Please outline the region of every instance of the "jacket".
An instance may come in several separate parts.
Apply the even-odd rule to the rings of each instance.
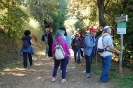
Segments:
[[[62,37],[60,36],[55,39],[57,42],[63,41],[62,42],[61,44],[63,49],[65,53],[65,57],[69,56],[70,54],[69,47],[67,41]],[[52,47],[52,54],[55,54],[55,46],[56,46],[54,41],[53,40]]]
[[[84,39],[85,39],[84,43],[85,41],[84,53],[85,55],[90,56],[92,53],[93,48],[95,45],[95,40],[96,42],[95,37],[88,33],[88,35],[87,33]]]

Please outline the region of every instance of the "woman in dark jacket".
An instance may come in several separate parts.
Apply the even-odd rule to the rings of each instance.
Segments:
[[[48,47],[49,45],[48,56],[50,58],[52,58],[52,49],[53,37],[52,36],[53,28],[49,28],[48,39]]]
[[[77,60],[77,63],[80,63],[80,41],[79,36],[80,35],[76,34],[74,39],[72,41],[71,45],[74,52],[74,57],[76,63]],[[76,53],[77,54],[78,52],[78,60],[76,59],[77,57]]]

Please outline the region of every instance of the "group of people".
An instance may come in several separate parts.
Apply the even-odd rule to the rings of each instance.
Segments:
[[[80,63],[80,58],[82,57],[80,56],[85,57],[86,63],[86,76],[88,79],[91,75],[91,71],[92,57],[94,55],[96,43],[96,38],[95,38],[97,31],[94,27],[92,27],[90,28],[88,33],[87,34],[83,34],[79,28],[77,30],[71,37],[71,42],[67,34],[66,29],[63,27],[57,31],[57,32],[55,37],[53,39],[52,35],[53,29],[51,28],[47,28],[45,34],[44,32],[45,38],[46,50],[46,54],[47,54],[49,58],[53,58],[54,62],[53,74],[52,79],[53,82],[56,81],[57,71],[59,66],[60,66],[60,70],[62,75],[62,79],[61,82],[66,82],[66,78],[67,66],[69,59],[71,59],[71,57],[69,49],[69,46],[71,43],[72,49],[74,52],[74,61],[78,63]],[[111,27],[109,26],[105,26],[105,27],[101,29],[105,32],[104,33],[103,35],[106,35],[103,40],[104,45],[106,46],[108,50],[101,53],[100,54],[101,58],[102,56],[102,65],[103,69],[102,73],[100,77],[100,81],[101,83],[108,82],[109,80],[109,76],[108,74],[110,69],[112,57],[112,52],[109,51],[114,51],[119,54],[120,54],[120,51],[116,50],[113,45],[113,42],[111,34]],[[29,60],[31,67],[32,65],[32,58],[31,58],[34,51],[33,50],[31,46],[31,44],[36,44],[31,41],[30,33],[26,33],[27,31],[29,32],[29,30],[26,30],[24,34],[26,35],[21,40],[28,39],[30,47],[30,49],[21,49],[21,52],[23,52],[24,67],[27,67],[27,55],[29,56]],[[61,60],[56,60],[55,56],[54,58],[56,44],[54,41],[58,42],[62,41],[61,44],[62,47],[65,53],[65,58]],[[82,41],[84,45],[81,45],[81,43]],[[77,56],[77,52],[78,54],[78,59]]]

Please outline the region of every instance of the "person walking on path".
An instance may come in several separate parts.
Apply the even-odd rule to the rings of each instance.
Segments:
[[[75,30],[71,37],[71,44],[73,40],[74,39],[76,34],[77,34],[77,30],[76,32]]]
[[[70,40],[67,34],[66,28],[64,27],[62,27],[59,29],[64,31],[64,38],[67,42],[69,46],[70,44]],[[62,70],[60,68],[60,72],[62,75]],[[67,68],[66,71],[67,72],[68,72]],[[69,61],[68,60],[68,62],[69,62]]]
[[[80,40],[82,41],[84,39],[84,35],[81,31],[79,27],[77,30],[77,32],[79,35]],[[84,53],[82,48],[80,48],[81,59],[82,58],[84,57]]]
[[[66,70],[68,62],[68,61],[70,58],[70,54],[69,47],[67,42],[64,38],[64,31],[62,30],[58,30],[55,38],[55,41],[58,42],[62,41],[61,44],[62,47],[65,53],[65,58],[61,60],[56,60],[55,56],[54,58],[55,51],[55,47],[56,45],[53,41],[52,48],[52,52],[54,61],[54,65],[53,74],[52,81],[54,82],[56,79],[57,72],[58,68],[60,65],[61,64],[62,75],[62,79],[61,82],[66,82],[66,78],[65,80],[66,76]]]
[[[49,45],[48,56],[50,58],[52,58],[52,49],[53,37],[52,36],[53,28],[49,28],[48,39],[48,47]]]
[[[91,68],[92,58],[91,53],[92,55],[93,48],[95,45],[95,41],[96,29],[94,28],[90,28],[90,33],[86,34],[84,40],[85,38],[85,44],[84,51],[86,62],[86,76],[88,79],[91,75]]]
[[[33,43],[32,38],[33,37],[29,36],[31,34],[30,30],[26,30],[24,33],[25,36],[22,37],[23,47],[22,47],[20,52],[23,54],[23,64],[24,68],[27,68],[27,55],[29,58],[29,62],[31,67],[33,64],[32,56],[34,53],[34,51],[31,45],[31,44],[38,45],[35,43]],[[25,42],[25,47],[24,45]]]
[[[49,28],[46,28],[46,30],[44,34],[42,36],[42,41],[44,41],[46,48],[45,52],[47,56],[49,49],[48,42],[48,38]]]
[[[75,63],[77,60],[77,63],[80,63],[80,42],[79,35],[77,33],[72,41],[71,45],[74,52],[74,57]],[[77,58],[77,51],[78,53],[78,61]]]
[[[103,43],[106,49],[104,52],[100,53],[100,55],[102,58],[102,65],[103,69],[102,73],[100,77],[100,81],[101,83],[108,82],[110,79],[108,75],[108,74],[110,70],[111,63],[112,57],[112,51],[114,51],[118,54],[120,54],[120,51],[114,48],[113,44],[113,40],[111,34],[111,26],[105,26],[103,30],[104,30],[104,34],[101,36],[104,36],[103,41]]]

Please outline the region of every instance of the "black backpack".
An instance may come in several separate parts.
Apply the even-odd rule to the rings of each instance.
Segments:
[[[44,33],[41,38],[42,41],[45,41],[45,38]]]
[[[28,40],[23,40],[23,48],[26,49],[29,47]]]

